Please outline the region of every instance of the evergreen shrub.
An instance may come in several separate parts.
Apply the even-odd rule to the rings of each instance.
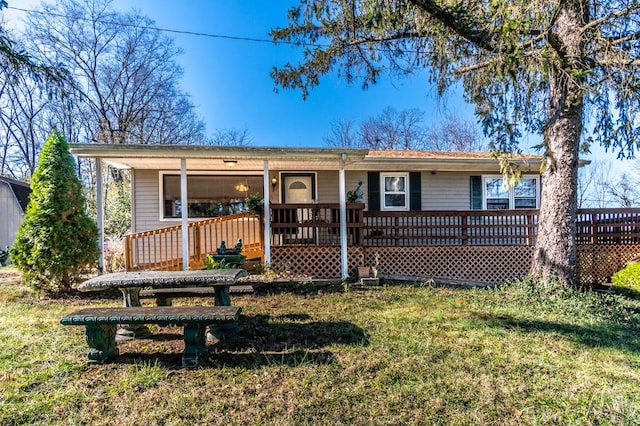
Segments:
[[[23,283],[39,291],[52,294],[68,292],[78,277],[88,269],[95,266],[98,254],[97,238],[98,234],[97,226],[85,212],[85,200],[80,182],[75,173],[75,163],[65,139],[58,131],[53,129],[42,150],[37,168],[32,177],[31,184],[32,191],[24,220],[19,228],[15,242],[11,249],[11,261],[22,273]]]

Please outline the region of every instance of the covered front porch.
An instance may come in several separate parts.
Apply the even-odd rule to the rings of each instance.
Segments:
[[[82,158],[92,158],[96,160],[98,227],[103,230],[103,165],[131,171],[132,230],[125,240],[127,270],[202,268],[205,255],[213,253],[223,239],[231,247],[240,237],[249,258],[261,259],[265,267],[271,267],[271,244],[279,245],[297,241],[326,238],[330,245],[340,247],[340,277],[348,278],[348,228],[347,187],[356,187],[363,172],[356,172],[347,181],[346,170],[362,161],[369,151],[365,149],[340,149],[143,145],[109,145],[77,144],[70,147],[72,154]],[[247,199],[254,196],[259,197],[270,213],[272,206],[287,205],[279,213],[258,215],[248,209]],[[322,222],[313,211],[322,201]],[[304,223],[309,223],[308,229],[315,235],[305,235]],[[363,205],[355,209],[362,213]],[[295,227],[297,232],[287,232]]]

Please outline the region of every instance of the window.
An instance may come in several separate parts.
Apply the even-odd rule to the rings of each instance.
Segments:
[[[382,210],[409,210],[408,173],[381,173]]]
[[[536,209],[539,205],[539,177],[523,177],[515,186],[510,188],[505,186],[503,178],[496,176],[485,176],[483,179],[483,200],[485,209]]]
[[[263,181],[262,176],[203,175],[187,175],[188,218],[195,218],[216,217],[248,211],[246,204],[246,199],[250,195],[263,193]],[[182,213],[180,186],[180,174],[161,173],[160,177],[161,187],[161,219],[167,219],[180,218]]]
[[[484,184],[486,205],[485,209],[509,209],[509,190],[503,187],[503,178],[495,178],[487,177]]]
[[[514,209],[534,209],[538,207],[537,197],[538,191],[538,178],[522,178],[520,183],[519,181],[513,189],[514,199]]]

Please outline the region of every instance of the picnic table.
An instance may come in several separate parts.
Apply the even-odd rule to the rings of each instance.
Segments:
[[[231,306],[229,286],[235,284],[240,277],[246,275],[246,271],[242,269],[219,269],[215,270],[163,271],[120,272],[101,275],[85,281],[78,286],[78,290],[85,292],[119,288],[123,296],[123,307],[141,307],[139,295],[142,288],[174,288],[197,287],[210,287],[215,289],[215,306]],[[118,331],[118,340],[125,340],[140,337],[145,337],[150,334],[149,329],[144,324],[123,324]],[[237,324],[224,324],[224,329],[209,330],[216,336],[232,334],[237,332]]]

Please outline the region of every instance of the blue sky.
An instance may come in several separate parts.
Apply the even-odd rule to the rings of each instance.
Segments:
[[[313,90],[307,100],[303,100],[299,91],[281,90],[276,94],[270,72],[274,66],[283,66],[287,61],[296,62],[300,57],[300,49],[285,45],[168,33],[183,52],[178,61],[185,72],[182,81],[183,89],[191,95],[198,114],[204,119],[209,135],[219,128],[247,129],[255,146],[327,146],[322,139],[330,133],[332,122],[341,118],[359,121],[377,114],[389,106],[398,110],[416,108],[425,112],[426,124],[438,123],[446,110],[467,119],[474,119],[472,107],[465,104],[460,93],[452,90],[444,100],[437,98],[434,88],[429,86],[426,74],[417,74],[403,79],[393,79],[383,76],[378,84],[365,91],[358,84],[351,86],[331,75],[324,77],[319,87]],[[287,10],[298,1],[293,0],[255,1],[191,0],[179,3],[174,0],[114,0],[115,8],[123,11],[135,8],[156,21],[156,27],[226,36],[267,39],[270,28],[286,25]],[[30,9],[38,6],[39,0],[8,0],[10,6]],[[616,158],[599,147],[592,147],[591,159]],[[11,21],[25,18],[25,13],[9,10],[3,14]],[[536,144],[538,140],[528,141],[524,140],[521,148]]]
[[[199,115],[204,119],[209,135],[219,128],[248,129],[253,145],[288,146],[327,146],[322,139],[330,133],[332,122],[341,118],[359,121],[377,114],[389,106],[398,110],[416,108],[424,111],[426,124],[440,120],[446,109],[469,119],[473,119],[473,109],[464,103],[460,95],[453,93],[445,100],[438,100],[434,90],[427,83],[426,74],[391,80],[384,76],[379,83],[364,92],[358,84],[351,86],[333,76],[327,76],[306,100],[302,99],[300,91],[284,90],[275,93],[270,73],[274,66],[282,66],[288,61],[295,62],[301,57],[299,48],[283,45],[168,33],[183,51],[178,60],[184,71],[182,85],[186,92],[190,93]],[[296,0],[253,1],[191,0],[179,3],[174,0],[114,0],[115,8],[123,11],[135,8],[154,20],[159,28],[229,36],[268,39],[268,31],[274,27],[286,25],[287,9],[296,4]],[[8,5],[27,9],[36,7],[40,1],[24,0],[10,0]],[[10,19],[24,19],[26,14],[8,9],[5,14]]]
[[[299,91],[285,90],[274,91],[274,84],[270,76],[272,68],[300,58],[300,49],[284,45],[180,35],[175,35],[176,44],[185,51],[180,61],[185,71],[183,85],[191,95],[210,132],[217,128],[248,128],[255,145],[302,146],[324,146],[323,137],[330,132],[332,122],[340,118],[363,119],[379,113],[388,105],[397,109],[418,108],[424,111],[426,117],[438,116],[442,107],[425,81],[427,76],[415,76],[409,79],[393,81],[385,79],[378,85],[364,91],[358,86],[349,87],[345,82],[329,76],[303,101]],[[159,0],[116,1],[117,7],[125,8],[131,4],[156,21],[159,27],[222,35],[267,39],[270,28],[286,25],[286,13],[296,1],[190,1],[186,7],[176,7],[175,1]],[[473,112],[457,99],[450,108],[461,110],[469,116]]]

